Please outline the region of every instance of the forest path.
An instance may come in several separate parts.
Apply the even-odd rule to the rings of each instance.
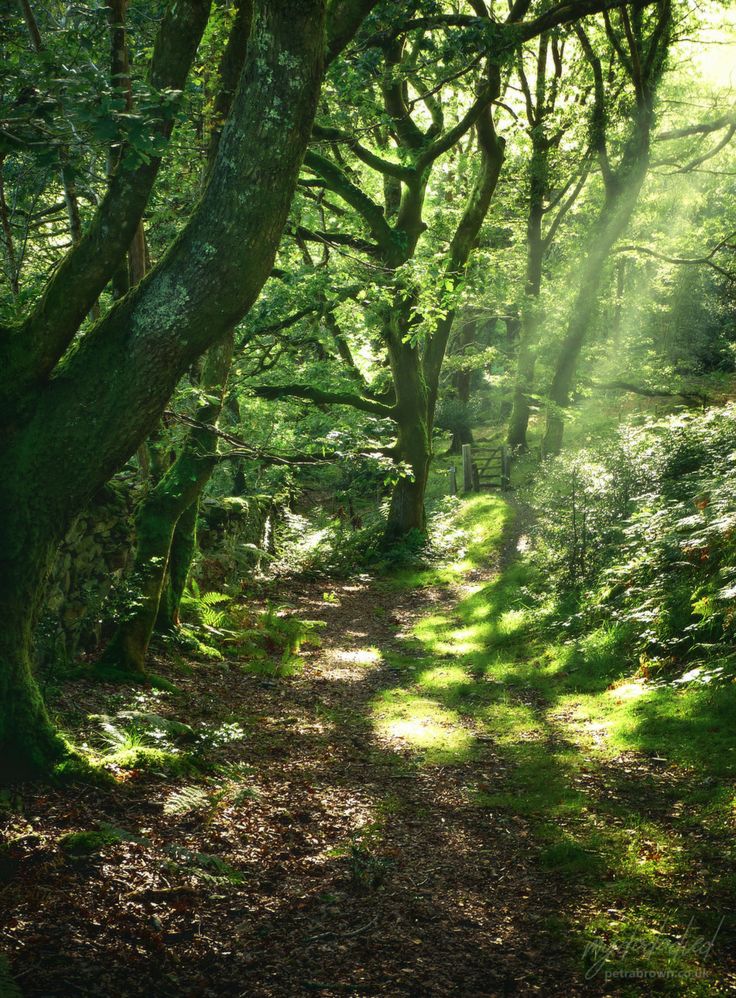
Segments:
[[[614,759],[597,757],[574,712],[532,681],[532,648],[525,643],[514,555],[518,540],[504,503],[489,497],[466,503],[465,547],[451,571],[409,571],[386,578],[289,582],[284,592],[300,617],[325,621],[320,647],[305,649],[303,670],[285,679],[263,678],[232,664],[156,662],[156,669],[177,685],[173,692],[124,690],[79,680],[62,684],[51,700],[76,741],[94,741],[101,713],[121,718],[132,708],[183,721],[198,734],[167,753],[130,741],[104,764],[118,782],[112,787],[22,788],[3,819],[10,850],[0,855],[0,944],[10,955],[12,972],[26,996],[291,998],[302,994],[485,998],[506,995],[598,995],[612,993],[600,968],[586,979],[581,928],[605,917],[600,938],[609,939],[609,923],[623,924],[641,882],[648,920],[706,889],[686,870],[670,869],[664,838],[680,843],[689,818],[681,803],[693,778],[634,753]],[[610,842],[585,839],[590,827],[615,834],[612,852],[636,851],[633,877],[596,894],[614,875],[600,865]],[[698,860],[717,873],[726,840],[715,838]],[[702,992],[674,987],[673,994],[726,994],[704,982]],[[648,993],[650,982],[628,984],[629,994]],[[704,907],[727,905],[727,893]]]

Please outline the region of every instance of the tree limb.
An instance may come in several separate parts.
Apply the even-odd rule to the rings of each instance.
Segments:
[[[248,386],[251,391],[260,397],[272,400],[291,397],[303,399],[326,405],[345,405],[381,418],[395,419],[396,411],[395,406],[386,405],[382,403],[350,392],[326,391],[313,386],[301,384]]]
[[[0,366],[13,374],[9,385],[16,394],[19,382],[27,384],[44,380],[64,352],[128,248],[137,228],[159,169],[160,158],[155,157],[131,171],[120,163],[88,228],[55,270],[41,299],[28,319],[0,344]],[[159,28],[151,64],[150,81],[156,91],[170,95],[182,90],[209,14],[210,0],[180,0],[169,5]],[[173,125],[173,111],[177,101],[173,99],[170,111],[162,112],[155,131],[163,139],[168,139]]]
[[[723,248],[736,249],[736,244],[731,242],[736,238],[736,233],[732,233],[719,242],[709,253],[703,256],[694,258],[684,258],[668,256],[650,248],[636,245],[626,245],[618,247],[615,252],[619,253],[626,252],[635,252],[644,254],[668,263],[679,265],[705,265],[710,267],[732,282],[736,281],[736,274],[730,272],[713,262],[713,257]]]

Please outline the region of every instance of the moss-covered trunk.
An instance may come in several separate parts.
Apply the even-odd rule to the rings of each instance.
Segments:
[[[65,746],[50,722],[33,672],[32,655],[32,640],[42,592],[52,555],[54,537],[52,524],[43,520],[42,513],[30,495],[24,500],[19,480],[7,474],[7,452],[0,455],[0,501],[7,512],[0,525],[0,784],[46,772],[65,754]]]
[[[173,540],[181,517],[191,509],[195,517],[200,495],[208,482],[216,462],[217,434],[207,427],[215,425],[220,413],[233,351],[233,335],[232,330],[222,343],[211,348],[205,362],[201,386],[208,400],[198,408],[197,419],[201,425],[190,430],[174,463],[142,502],[136,514],[136,553],[133,570],[134,602],[118,629],[99,664],[104,675],[110,671],[126,675],[141,675],[145,673],[145,662],[152,633],[157,620],[168,574]],[[177,585],[182,571],[189,572],[179,564],[177,568]],[[180,548],[177,553],[180,559],[183,552]],[[173,604],[173,588],[169,595]]]
[[[198,357],[243,318],[257,297],[272,268],[313,123],[325,62],[325,0],[300,0],[300,4],[259,0],[241,78],[205,191],[187,225],[153,270],[79,339],[77,348],[64,355],[78,323],[116,268],[118,255],[94,268],[98,253],[74,255],[74,266],[56,269],[54,287],[66,278],[70,284],[56,297],[43,296],[42,316],[34,318],[31,337],[21,325],[4,332],[2,348],[6,404],[0,406],[0,632],[5,633],[0,670],[0,748],[4,756],[42,769],[59,747],[41,708],[39,692],[29,673],[30,636],[48,562],[71,520],[136,450],[158,422],[178,380]],[[126,248],[141,216],[138,212],[122,244]],[[178,3],[171,8],[176,14],[187,5]],[[64,297],[73,304],[64,311]]]
[[[54,729],[48,717],[40,691],[32,673],[31,652],[32,619],[24,607],[20,604],[4,611],[9,624],[0,630],[0,784],[42,774],[65,755],[65,745]]]
[[[385,531],[386,540],[393,541],[399,539],[413,530],[425,531],[426,521],[424,500],[431,458],[431,437],[430,396],[424,375],[422,361],[418,345],[412,342],[408,334],[412,311],[409,303],[397,298],[385,330],[385,338],[388,350],[395,394],[396,458],[401,464],[405,473],[398,479],[393,489]]]
[[[426,528],[425,495],[432,453],[431,446],[431,430],[426,409],[426,401],[418,391],[414,398],[397,421],[397,439],[396,446],[398,459],[411,474],[400,476],[393,489],[385,531],[387,539],[395,540],[404,536],[413,530],[424,532]]]
[[[195,500],[184,511],[177,522],[170,548],[167,571],[159,603],[155,629],[160,634],[175,633],[180,625],[180,607],[196,548],[197,525],[199,509],[199,500]]]

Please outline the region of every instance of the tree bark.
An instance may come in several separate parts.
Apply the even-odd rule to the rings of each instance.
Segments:
[[[132,609],[121,623],[100,662],[100,671],[106,675],[111,672],[124,676],[141,676],[145,674],[145,661],[169,571],[172,544],[180,519],[188,510],[193,509],[195,517],[200,495],[208,482],[216,462],[217,435],[204,427],[191,428],[173,465],[144,499],[136,514],[136,554],[132,572],[133,584],[137,587]],[[223,342],[209,349],[200,387],[211,397],[197,410],[197,420],[206,426],[215,425],[220,414],[233,352],[234,335],[232,330]],[[180,574],[183,568],[179,562],[177,569]],[[181,558],[182,552],[180,547],[177,553]]]
[[[15,756],[19,768],[42,769],[57,757],[59,744],[49,729],[29,667],[30,641],[41,592],[55,546],[74,515],[135,450],[157,422],[177,381],[197,357],[244,317],[270,273],[311,129],[324,67],[324,0],[285,3],[265,0],[258,4],[248,55],[233,106],[205,192],[191,220],[160,263],[83,337],[47,382],[35,379],[32,405],[16,406],[0,446],[0,605],[4,660],[0,665],[0,713],[0,758]],[[37,354],[34,380],[57,355],[60,326]],[[92,278],[83,291],[69,288],[77,307],[98,294],[96,268],[91,266]],[[27,400],[29,358],[20,359],[22,399]],[[49,305],[47,300],[31,346],[43,333]],[[22,727],[31,718],[36,733],[25,734]],[[127,249],[135,226],[122,244]],[[12,382],[13,363],[5,386]],[[16,360],[12,343],[9,356]]]
[[[184,511],[177,522],[171,544],[167,572],[156,618],[155,631],[161,634],[175,633],[180,628],[180,607],[196,548],[198,518],[200,499],[196,498]]]
[[[411,472],[411,476],[404,475],[398,479],[393,489],[385,531],[386,540],[392,541],[402,538],[414,530],[425,532],[426,520],[424,499],[432,454],[431,439],[431,420],[429,410],[429,394],[417,345],[405,342],[401,334],[402,329],[392,331],[388,346],[396,398],[395,418],[397,427],[396,450],[399,461],[403,462]]]

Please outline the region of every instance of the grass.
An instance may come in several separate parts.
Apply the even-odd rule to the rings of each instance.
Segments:
[[[434,514],[430,516],[430,529],[435,547],[444,557],[430,565],[419,564],[394,570],[386,577],[384,585],[392,589],[417,589],[460,582],[470,572],[483,565],[488,553],[494,551],[502,541],[511,513],[510,507],[500,499],[478,495],[464,500],[447,498],[438,504]]]
[[[480,755],[489,739],[505,764],[494,784],[468,786],[469,803],[528,820],[533,834],[540,868],[585,890],[591,915],[578,914],[568,926],[580,943],[580,961],[625,989],[642,987],[625,976],[628,971],[652,972],[662,993],[690,995],[709,994],[707,953],[677,943],[692,915],[691,933],[704,938],[714,929],[714,912],[727,910],[734,877],[717,871],[735,857],[733,830],[736,808],[733,781],[736,776],[736,686],[656,686],[641,678],[638,663],[626,659],[626,626],[609,624],[574,640],[550,628],[550,613],[529,595],[544,584],[524,560],[517,558],[485,584],[464,591],[458,603],[420,619],[406,643],[407,653],[387,657],[402,684],[375,698],[372,722],[379,736],[410,752],[419,765],[461,764]],[[430,569],[398,572],[391,585],[407,588],[457,584],[513,540],[513,510],[499,497],[480,495],[461,504],[449,520],[454,557]],[[703,904],[703,867],[711,870],[715,899]],[[733,942],[733,926],[722,926],[717,946]],[[594,915],[615,908],[616,919]]]

